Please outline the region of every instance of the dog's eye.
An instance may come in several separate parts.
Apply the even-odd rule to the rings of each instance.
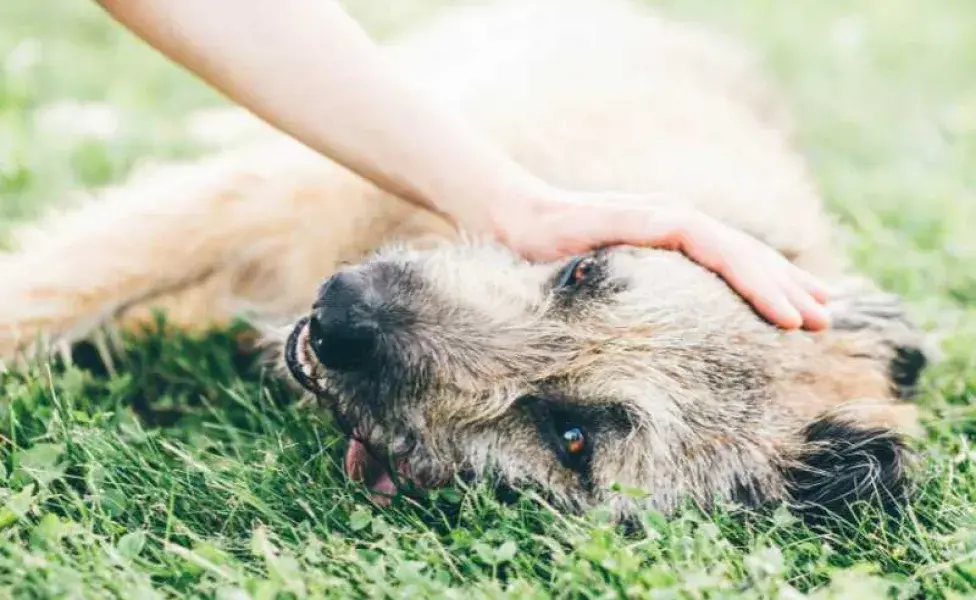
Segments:
[[[595,409],[582,405],[572,404],[563,398],[528,394],[519,398],[517,402],[538,429],[541,441],[549,448],[564,467],[576,471],[584,476],[588,476],[591,456],[598,446],[597,442],[601,429],[607,429],[600,425],[601,421],[612,427],[616,421],[613,407],[602,407]]]
[[[564,451],[569,455],[574,456],[581,454],[584,450],[586,446],[586,438],[582,430],[577,427],[573,427],[566,430],[562,435],[563,447]]]
[[[559,289],[578,286],[586,280],[591,274],[594,269],[595,261],[592,256],[584,256],[580,257],[576,257],[567,264],[560,273],[556,286]]]

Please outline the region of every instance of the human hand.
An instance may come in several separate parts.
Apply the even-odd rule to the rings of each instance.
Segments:
[[[546,200],[526,202],[516,206],[509,205],[504,216],[500,212],[494,220],[496,238],[528,259],[544,261],[589,251],[604,246],[624,244],[676,250],[719,275],[766,319],[785,329],[803,328],[814,331],[829,327],[829,318],[823,306],[828,296],[825,286],[814,277],[791,263],[777,251],[753,237],[693,209],[670,207],[645,196],[552,192]]]

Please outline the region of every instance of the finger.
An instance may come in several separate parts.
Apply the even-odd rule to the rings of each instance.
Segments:
[[[784,291],[784,286],[766,273],[752,266],[738,269],[727,269],[724,273],[720,273],[734,290],[741,296],[763,317],[773,324],[786,329],[796,329],[804,325],[804,317],[797,308],[796,304]]]
[[[750,237],[750,241],[755,242],[757,249],[770,259],[772,268],[784,270],[793,283],[808,294],[810,298],[822,305],[827,303],[831,295],[829,288],[817,277],[789,261],[785,256],[760,241]]]
[[[803,321],[803,328],[812,331],[820,331],[829,327],[830,321],[827,311],[806,289],[794,282],[786,281],[783,285],[783,292],[801,316]]]
[[[683,222],[681,213],[663,213],[649,223],[645,220],[620,221],[618,231],[624,232],[627,238],[634,233],[657,234],[656,246],[681,250],[686,256],[722,277],[732,289],[746,300],[764,318],[783,329],[795,329],[804,325],[804,319],[793,302],[783,291],[787,280],[786,276],[770,277],[770,273],[783,273],[790,264],[778,253],[756,241],[754,247],[749,243],[752,239],[745,236],[741,238],[734,237],[736,232],[730,232],[705,219]],[[755,252],[749,252],[748,260],[733,261],[729,259],[733,252],[751,247]],[[709,244],[703,244],[700,240],[720,240]],[[637,222],[642,226],[637,233],[633,229]],[[678,236],[669,236],[667,232],[679,232]]]
[[[791,263],[790,268],[790,274],[792,278],[799,286],[813,297],[818,302],[822,305],[827,303],[832,295],[831,291],[828,286],[817,277]]]
[[[706,245],[684,244],[682,248],[689,257],[718,274],[764,318],[773,324],[786,329],[796,329],[803,325],[803,318],[783,291],[783,277],[772,277],[771,273],[782,273],[781,255],[758,243],[753,247],[749,242],[750,238],[744,236],[735,242],[726,243],[728,249],[722,250]],[[688,236],[684,241],[695,239],[721,239],[729,234],[719,229],[706,236],[702,234]],[[745,258],[731,259],[736,248],[752,248]]]

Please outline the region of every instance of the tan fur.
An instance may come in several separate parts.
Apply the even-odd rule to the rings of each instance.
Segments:
[[[815,271],[832,273],[835,259],[825,218],[801,160],[787,145],[780,128],[767,120],[774,102],[737,48],[723,45],[701,33],[660,20],[627,23],[617,5],[601,11],[575,10],[569,1],[553,22],[533,17],[531,8],[471,14],[461,11],[389,49],[443,100],[459,105],[487,133],[524,164],[551,182],[575,189],[653,192],[670,202],[686,202],[764,238]],[[412,235],[430,228],[448,231],[438,218],[384,194],[290,140],[269,139],[252,148],[188,164],[154,169],[103,193],[89,205],[43,222],[36,231],[22,231],[18,252],[3,262],[1,310],[4,354],[10,354],[15,334],[24,341],[38,335],[75,337],[123,311],[177,290],[190,306],[181,307],[179,298],[166,301],[182,325],[197,328],[223,322],[240,308],[258,304],[263,312],[289,314],[305,307],[310,292],[341,261],[352,261],[404,231]],[[190,292],[204,282],[206,291]]]
[[[647,418],[631,434],[642,441],[639,453],[621,439],[601,459],[601,484],[616,479],[658,492],[658,506],[673,507],[681,494],[727,493],[733,477],[748,471],[775,498],[783,446],[797,447],[796,432],[804,423],[833,412],[866,425],[912,428],[914,413],[893,400],[887,369],[896,346],[887,325],[815,335],[782,333],[761,322],[722,282],[675,254],[624,251],[612,255],[613,268],[637,283],[594,317],[565,326],[545,321],[539,285],[559,266],[523,264],[499,249],[461,243],[424,251],[396,247],[371,260],[416,265],[441,307],[462,306],[490,317],[496,328],[484,330],[490,350],[475,358],[445,346],[442,400],[427,400],[417,428],[490,422],[492,427],[469,435],[466,449],[446,448],[455,464],[495,461],[509,480],[541,482],[571,498],[571,475],[556,469],[512,411],[513,402],[540,381],[557,381],[576,398],[616,398]],[[840,283],[846,267],[804,162],[792,146],[785,111],[741,49],[715,36],[612,1],[578,2],[566,0],[458,9],[390,45],[389,52],[441,101],[460,107],[484,132],[526,166],[553,184],[579,190],[650,192],[663,202],[688,204],[759,237],[814,274]],[[196,330],[222,325],[236,315],[285,324],[309,309],[319,285],[343,263],[359,261],[380,247],[430,236],[457,241],[457,235],[440,217],[388,195],[295,143],[270,134],[251,147],[183,165],[162,167],[101,193],[99,199],[24,232],[17,251],[0,261],[0,354],[9,358],[35,341],[74,340],[109,322],[131,327],[162,306],[179,326]],[[762,390],[765,399],[755,405],[728,400],[704,383],[702,369],[736,374],[732,361],[763,373],[762,383],[731,384],[729,395]],[[679,448],[672,443],[688,425],[680,414],[713,410],[713,429]],[[841,297],[834,310],[859,312],[844,300],[872,291],[869,284]],[[533,343],[549,336],[571,336],[575,344]],[[327,392],[329,376],[316,371],[317,385]],[[430,452],[435,455],[438,436],[430,436]]]

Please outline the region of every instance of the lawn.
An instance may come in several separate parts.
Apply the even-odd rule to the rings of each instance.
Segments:
[[[706,515],[690,507],[671,520],[647,513],[641,532],[622,532],[606,524],[600,512],[568,519],[530,497],[502,505],[482,489],[446,491],[429,500],[374,512],[341,473],[342,441],[325,417],[302,410],[253,358],[236,354],[228,331],[197,339],[173,333],[129,345],[108,369],[81,351],[73,365],[51,364],[0,377],[0,598],[308,597],[583,598],[937,598],[976,595],[976,454],[970,447],[976,433],[976,238],[966,224],[976,222],[976,4],[969,0],[789,0],[660,0],[655,3],[740,36],[757,51],[794,106],[802,145],[831,208],[839,217],[856,264],[888,288],[905,296],[917,318],[940,336],[945,360],[929,372],[920,401],[925,407],[918,496],[905,518],[890,523],[868,514],[853,526],[811,531],[783,510],[747,515],[730,506]],[[0,241],[13,222],[32,218],[49,205],[70,202],[71,192],[118,180],[142,160],[201,154],[209,148],[186,117],[191,111],[223,104],[215,94],[142,46],[84,0],[13,0],[0,3]],[[376,35],[387,35],[437,2],[350,2]]]

